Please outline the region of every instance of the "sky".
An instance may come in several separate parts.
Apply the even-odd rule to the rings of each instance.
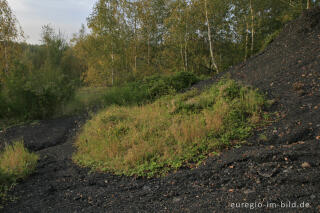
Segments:
[[[27,43],[36,44],[41,43],[41,27],[45,25],[50,24],[54,29],[59,30],[63,33],[66,39],[70,39],[73,33],[77,33],[79,30],[82,24],[86,24],[86,19],[90,14],[94,5],[95,0],[7,0],[9,4],[20,24],[25,34]]]

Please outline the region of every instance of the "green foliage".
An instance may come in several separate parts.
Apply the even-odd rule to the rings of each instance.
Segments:
[[[72,99],[69,100],[62,108],[62,114],[65,115],[76,114],[81,113],[92,110],[93,109],[98,109],[104,107],[104,95],[106,94],[107,88],[103,87],[97,87],[99,88],[91,87],[83,87],[85,88],[80,88],[76,90],[75,94]]]
[[[0,0],[0,83],[1,85],[2,78],[8,71],[14,58],[17,53],[16,48],[15,42],[23,37],[23,33],[20,28],[19,24],[13,12],[9,6],[8,1],[6,0]]]
[[[140,104],[149,101],[153,101],[160,97],[164,95],[173,94],[184,89],[189,87],[195,83],[199,81],[199,80],[194,74],[186,72],[179,72],[170,76],[165,76],[155,75],[144,79],[140,81],[134,82],[121,87],[115,87],[111,88],[106,92],[105,97],[105,105],[117,105]]]
[[[145,88],[141,87],[136,83],[129,83],[131,84],[121,87],[113,87],[109,89],[108,90],[104,96],[104,100],[105,105],[124,105],[137,104],[141,103],[147,99],[147,91]]]
[[[6,1],[1,0],[0,5],[0,26],[0,118],[21,120],[50,118],[58,112],[71,113],[95,105],[112,105],[141,104],[148,101],[153,101],[163,95],[172,94],[189,86],[197,80],[191,73],[213,75],[213,60],[220,71],[225,70],[232,65],[236,64],[264,49],[274,39],[285,23],[294,18],[307,6],[306,1],[280,1],[275,0],[239,1],[202,0],[190,1],[183,0],[175,1],[159,1],[143,0],[131,1],[109,0],[99,0],[94,4],[92,13],[88,18],[88,25],[90,32],[86,34],[84,25],[80,30],[79,34],[74,36],[70,46],[60,33],[56,33],[53,28],[47,25],[42,28],[42,45],[32,45],[17,43],[22,34],[16,19]],[[118,86],[106,90],[104,97],[91,95],[84,98],[74,96],[75,88],[83,86]],[[185,71],[172,77],[163,77],[163,74],[169,75],[174,73],[178,70]],[[148,77],[143,80],[137,80],[156,73],[156,76]],[[191,112],[197,107],[188,106]]]
[[[3,85],[3,98],[7,106],[3,106],[0,114],[4,117],[14,117],[25,120],[32,119],[41,119],[53,116],[62,103],[66,102],[73,95],[74,85],[62,73],[57,70],[50,70],[50,68],[44,68],[40,70],[29,73],[25,73],[26,67],[21,64],[17,64],[13,70],[8,74]]]
[[[174,73],[177,69],[200,74],[215,75],[212,64],[214,60],[218,69],[223,71],[257,53],[267,45],[277,31],[281,30],[284,24],[296,17],[306,6],[306,1],[296,0],[292,1],[264,0],[248,1],[241,0],[237,1],[231,0],[201,0],[189,1],[185,0],[173,1],[160,1],[144,0],[130,1],[108,0],[97,0],[88,19],[88,26],[92,32],[85,34],[83,27],[75,39],[76,43],[75,48],[81,62],[87,65],[87,69],[83,78],[91,86],[113,86],[130,80],[130,79],[148,75],[152,73]]]
[[[22,58],[17,58],[14,63],[10,66],[10,70],[6,74],[3,79],[1,87],[1,92],[0,117],[5,118],[14,118],[18,120],[45,119],[53,116],[56,112],[60,110],[61,106],[71,98],[72,98],[77,84],[76,75],[74,70],[78,67],[73,66],[75,58],[71,57],[68,52],[68,48],[64,40],[60,34],[55,34],[52,28],[48,26],[44,28],[44,33],[43,37],[45,44],[41,46],[29,46],[24,47],[25,54]],[[38,57],[43,60],[38,61]]]
[[[184,165],[192,166],[194,163],[198,164],[211,153],[215,153],[227,147],[241,145],[251,133],[253,128],[260,122],[262,115],[261,111],[265,103],[264,98],[257,91],[239,84],[231,80],[224,80],[201,93],[195,89],[183,94],[164,96],[153,103],[141,106],[114,106],[102,111],[84,126],[83,132],[78,137],[76,141],[77,152],[73,155],[73,160],[80,165],[90,167],[95,170],[113,172],[117,174],[144,176],[150,177],[159,175],[163,175]]]
[[[124,84],[118,87],[93,87],[81,88],[77,90],[73,98],[68,101],[62,108],[62,114],[69,114],[80,113],[94,109],[98,109],[112,105],[126,106],[127,105],[140,105],[147,102],[152,102],[164,95],[173,94],[189,87],[201,79],[191,73],[183,72],[178,72],[178,73],[168,76],[155,75],[147,77],[142,80]]]

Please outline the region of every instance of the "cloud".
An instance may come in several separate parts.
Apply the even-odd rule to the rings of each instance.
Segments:
[[[82,23],[86,23],[86,19],[90,14],[91,10],[94,6],[95,0],[27,0],[8,0],[10,6],[14,12],[21,26],[25,33],[29,37],[26,42],[33,43],[40,43],[41,28],[43,25],[50,24],[58,30],[59,29],[70,38],[74,32],[75,33],[79,30]]]

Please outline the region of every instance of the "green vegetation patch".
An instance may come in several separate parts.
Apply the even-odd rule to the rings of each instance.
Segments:
[[[169,76],[161,75],[156,75],[150,76],[138,81],[127,83],[121,86],[113,87],[102,87],[94,88],[96,87],[78,89],[73,99],[70,100],[64,107],[63,114],[72,114],[84,112],[94,108],[96,109],[106,107],[112,105],[117,105],[121,106],[126,105],[140,105],[148,102],[152,102],[164,95],[173,94],[187,88],[201,80],[195,74],[188,72],[179,72]]]
[[[15,184],[17,180],[22,179],[26,177],[32,173],[35,169],[38,159],[38,155],[29,152],[24,146],[23,141],[16,141],[11,145],[7,145],[4,149],[0,154],[0,210],[1,208],[1,202],[6,201],[7,197],[7,191]]]
[[[118,174],[144,176],[154,176],[163,175],[172,170],[176,170],[183,165],[191,165],[199,163],[209,155],[225,148],[234,146],[244,142],[251,133],[254,126],[260,122],[262,113],[262,108],[265,103],[263,96],[255,90],[241,85],[232,80],[223,80],[201,93],[195,89],[186,93],[173,96],[166,96],[149,105],[125,107],[113,106],[101,112],[86,124],[82,132],[78,137],[75,144],[77,150],[72,159],[81,166],[90,167],[94,170],[111,172]]]
[[[199,81],[199,78],[195,74],[188,72],[179,72],[169,76],[157,75],[151,76],[139,81],[130,83],[124,86],[120,87],[115,87],[108,90],[105,95],[105,105],[129,105],[140,104],[153,101],[164,95],[173,94],[184,89],[189,87]]]
[[[64,115],[79,114],[94,108],[102,108],[104,105],[104,96],[107,92],[108,88],[104,87],[84,87],[76,90],[74,97],[65,104],[63,108],[62,114]]]

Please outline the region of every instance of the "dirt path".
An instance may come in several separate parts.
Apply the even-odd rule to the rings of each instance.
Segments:
[[[251,145],[227,151],[220,156],[210,158],[201,166],[192,170],[185,168],[164,178],[146,179],[116,176],[109,174],[90,173],[89,170],[80,168],[73,164],[71,160],[73,137],[79,126],[85,119],[75,117],[43,122],[33,126],[11,128],[5,133],[0,133],[0,138],[9,139],[18,136],[24,136],[26,145],[33,150],[38,150],[42,157],[38,166],[36,173],[18,185],[12,193],[19,198],[16,202],[6,205],[4,212],[226,212],[234,210],[238,212],[248,212],[251,208],[244,203],[251,204],[254,210],[263,212],[267,210],[279,212],[320,212],[320,140],[316,138],[320,135],[320,9],[316,9],[305,14],[297,21],[288,25],[276,40],[263,53],[236,67],[231,72],[231,77],[258,88],[276,101],[272,108],[276,115],[277,120],[272,124],[256,132],[249,140]],[[309,208],[292,208],[295,201],[297,205],[309,206]],[[198,84],[198,88],[211,83],[212,80]],[[231,206],[242,203],[242,208],[233,209]],[[267,140],[262,140],[260,135],[264,135]]]

